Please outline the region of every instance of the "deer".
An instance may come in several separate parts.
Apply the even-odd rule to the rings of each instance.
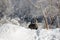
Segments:
[[[35,19],[32,21],[31,19],[31,22],[29,26],[27,26],[31,29],[36,29],[37,31],[38,27],[37,23],[38,23],[36,18],[32,18]],[[34,23],[32,22],[34,21]]]

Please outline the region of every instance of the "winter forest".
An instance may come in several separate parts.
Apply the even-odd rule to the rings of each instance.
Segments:
[[[60,40],[60,0],[0,0],[0,40]]]

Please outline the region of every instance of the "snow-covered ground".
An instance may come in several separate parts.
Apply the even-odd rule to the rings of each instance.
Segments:
[[[53,29],[48,29],[50,30],[44,29],[32,30],[28,28],[23,28],[25,27],[15,25],[10,23],[5,23],[7,24],[2,24],[4,25],[0,26],[0,40],[60,40],[60,29],[59,28]]]

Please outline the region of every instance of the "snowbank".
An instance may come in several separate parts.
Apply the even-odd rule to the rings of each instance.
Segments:
[[[44,29],[38,31],[40,32],[36,34],[40,35],[36,38],[39,40],[60,40],[60,29],[56,28],[58,29],[50,29],[48,30]]]
[[[18,26],[8,23],[9,24],[4,24],[4,25],[0,27],[0,40],[34,40],[34,36],[35,30],[26,29],[26,28],[19,26]]]
[[[33,30],[25,28],[20,26],[14,25],[10,23],[6,23],[8,24],[5,24],[1,26],[0,27],[0,40],[60,40],[60,29],[59,28],[55,29],[48,29],[50,30],[43,29]]]

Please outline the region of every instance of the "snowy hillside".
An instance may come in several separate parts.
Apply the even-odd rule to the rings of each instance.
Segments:
[[[60,40],[60,29],[59,28],[46,30],[47,29],[44,29],[32,30],[28,28],[25,28],[20,26],[14,25],[10,23],[7,23],[1,26],[0,27],[0,40]]]
[[[60,27],[59,29],[60,25],[60,0],[0,0],[0,40],[60,40]],[[30,27],[34,26],[32,27],[38,26],[36,27],[39,29],[35,30],[36,28],[31,30],[32,29],[28,28],[31,22],[32,25],[33,23],[35,24]],[[47,28],[51,28],[47,30],[48,29],[45,29],[45,26]],[[36,21],[35,19],[36,17]]]

